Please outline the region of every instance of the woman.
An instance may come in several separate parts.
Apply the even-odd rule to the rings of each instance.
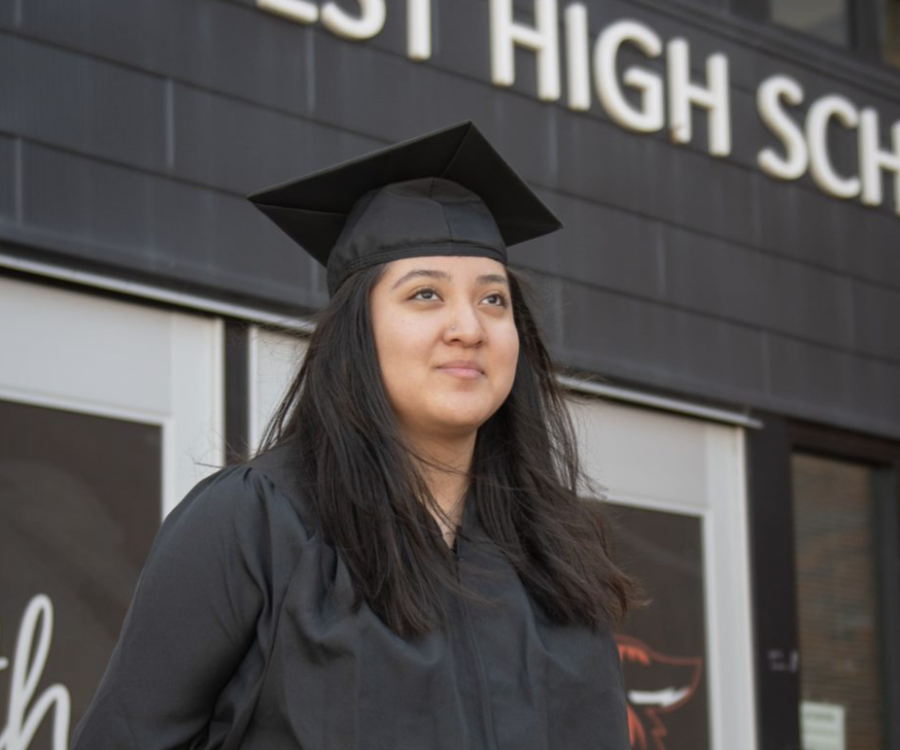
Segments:
[[[626,750],[628,741],[622,672],[610,627],[624,615],[635,594],[635,584],[611,563],[596,501],[579,501],[580,469],[563,401],[518,277],[506,268],[506,247],[558,228],[559,223],[470,123],[463,123],[250,197],[252,201],[327,268],[330,302],[320,315],[303,366],[273,420],[261,452],[246,464],[228,467],[201,482],[165,520],[146,564],[114,654],[91,708],[76,731],[74,750],[184,748],[417,750],[451,748]]]

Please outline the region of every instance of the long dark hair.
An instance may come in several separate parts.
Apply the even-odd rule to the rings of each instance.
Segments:
[[[362,599],[398,634],[408,638],[428,632],[445,613],[445,591],[478,597],[460,589],[449,561],[453,558],[428,510],[437,506],[417,466],[429,461],[412,453],[402,435],[382,385],[370,317],[369,294],[386,267],[382,264],[361,270],[346,279],[318,317],[303,364],[268,426],[258,453],[292,442],[295,447],[299,472],[318,531],[338,551],[350,571],[359,604]],[[522,582],[550,620],[560,623],[581,623],[597,630],[603,623],[618,626],[641,592],[638,583],[618,568],[611,558],[608,526],[596,499],[580,499],[579,490],[593,486],[582,471],[564,393],[554,377],[554,368],[526,298],[534,293],[523,277],[508,269],[514,319],[521,345],[512,391],[501,407],[478,431],[469,477],[477,512],[486,533],[513,564]]]

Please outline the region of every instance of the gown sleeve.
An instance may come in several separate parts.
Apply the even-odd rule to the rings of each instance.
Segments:
[[[226,468],[199,483],[163,521],[142,571],[116,645],[92,703],[74,732],[72,750],[175,750],[188,746],[208,723],[221,690],[253,643],[258,618],[271,605],[267,518],[263,499],[268,489],[265,478],[245,466]]]

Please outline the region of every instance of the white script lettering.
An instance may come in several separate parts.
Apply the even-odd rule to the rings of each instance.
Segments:
[[[50,598],[42,593],[32,598],[25,610],[18,633],[13,658],[13,668],[11,674],[6,727],[0,733],[0,750],[27,750],[42,721],[50,710],[54,708],[52,750],[67,750],[71,700],[68,688],[58,683],[50,686],[39,695],[32,705],[32,697],[45,667],[52,639],[53,621],[53,608]],[[9,667],[8,658],[0,657],[0,673]],[[28,660],[33,648],[35,632],[38,638],[33,661],[29,664]]]

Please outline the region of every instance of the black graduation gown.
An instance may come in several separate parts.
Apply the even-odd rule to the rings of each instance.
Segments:
[[[291,475],[284,446],[246,464],[224,468],[198,484],[164,521],[141,575],[118,642],[93,702],[74,732],[73,750],[393,750],[629,750],[622,668],[611,632],[548,623],[512,568],[484,534],[473,501],[466,501],[457,547],[460,580],[499,604],[491,608],[457,600],[449,623],[414,643],[396,636],[365,604],[353,614],[351,580],[344,564],[316,534]],[[333,579],[334,591],[326,595],[326,577]],[[480,565],[491,575],[475,575]]]

